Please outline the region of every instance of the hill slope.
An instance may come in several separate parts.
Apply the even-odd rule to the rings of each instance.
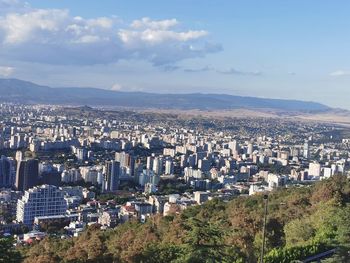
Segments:
[[[161,263],[165,262],[174,263],[182,262],[189,263],[195,262],[214,263],[218,262],[254,263],[259,261],[262,234],[263,214],[264,209],[262,195],[256,195],[247,197],[239,197],[226,203],[215,199],[207,202],[202,206],[197,206],[188,208],[179,214],[175,213],[165,217],[155,216],[150,218],[143,224],[134,221],[120,225],[113,229],[101,231],[98,226],[92,226],[82,233],[79,237],[62,240],[58,237],[50,237],[32,246],[17,247],[25,258],[24,263],[53,262],[122,262],[129,263],[134,262]],[[330,179],[322,181],[310,187],[294,187],[274,191],[269,194],[265,263],[273,263],[294,262],[333,248],[338,248],[333,260],[326,262],[349,262],[350,237],[349,233],[350,225],[350,181],[344,176],[335,176]]]
[[[71,105],[109,106],[139,108],[185,109],[216,110],[237,109],[241,108],[248,109],[270,109],[286,111],[325,111],[331,109],[327,106],[319,103],[313,102],[290,100],[271,99],[251,97],[236,96],[224,94],[204,94],[200,93],[186,94],[160,94],[140,92],[123,92],[92,88],[53,88],[45,86],[41,86],[33,83],[16,79],[0,79],[0,101],[5,102],[32,103],[58,104]]]

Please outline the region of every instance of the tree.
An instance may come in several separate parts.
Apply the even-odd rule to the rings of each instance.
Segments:
[[[202,220],[195,218],[190,218],[185,224],[185,229],[188,231],[184,239],[184,251],[183,255],[178,262],[191,262],[195,263],[206,262],[210,263],[217,262],[235,262],[239,257],[232,248],[227,246],[223,243],[224,237],[224,232],[219,226],[219,224],[215,224]]]
[[[145,263],[153,263],[176,262],[177,259],[181,258],[184,252],[184,246],[179,245],[167,244],[158,244],[154,243],[149,245],[142,254],[137,260],[137,261]]]
[[[308,241],[313,238],[315,234],[315,230],[309,222],[305,219],[296,219],[291,221],[286,225],[284,229],[286,237],[286,245],[288,246],[292,246],[298,244],[302,244]]]
[[[349,203],[347,206],[341,209],[339,209],[337,213],[335,213],[333,218],[335,221],[337,226],[337,232],[336,239],[338,244],[338,248],[336,254],[333,259],[335,261],[329,261],[332,262],[349,262],[350,260],[350,224],[349,220],[350,216],[350,208]]]
[[[0,263],[14,263],[21,262],[22,260],[21,254],[16,250],[15,249],[13,245],[14,240],[11,238],[0,238]]]

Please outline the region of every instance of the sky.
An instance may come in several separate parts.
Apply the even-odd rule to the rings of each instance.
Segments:
[[[93,87],[124,91],[138,91],[164,93],[214,93],[301,100],[321,102],[329,106],[350,109],[350,15],[350,1],[286,0],[251,0],[175,0],[171,1],[157,0],[73,0],[0,0],[0,78],[17,78],[55,87]]]

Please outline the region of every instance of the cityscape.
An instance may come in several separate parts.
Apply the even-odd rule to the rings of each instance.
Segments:
[[[87,227],[97,224],[100,229],[106,230],[128,222],[145,223],[156,216],[168,217],[213,200],[227,202],[238,197],[258,196],[282,188],[304,188],[335,176],[348,176],[350,137],[349,130],[341,126],[329,124],[285,121],[281,119],[227,118],[215,121],[210,118],[186,118],[180,115],[157,114],[98,109],[87,107],[73,107],[37,105],[22,105],[3,103],[0,107],[1,117],[1,189],[1,227],[3,235],[15,236],[21,246],[42,240],[53,234],[60,235],[61,240],[80,236]]]
[[[348,54],[349,3],[343,0],[336,4],[316,1],[221,1],[217,3],[205,0],[151,1],[84,1],[0,0],[0,262],[11,263],[267,263],[318,262],[329,263],[350,262],[350,123]]]

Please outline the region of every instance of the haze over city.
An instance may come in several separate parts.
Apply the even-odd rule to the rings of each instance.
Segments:
[[[350,22],[347,11],[350,7],[349,1],[224,1],[216,2],[195,0],[191,1],[81,1],[0,0],[0,77],[17,78],[55,87],[90,87],[126,91],[140,91],[162,93],[221,93],[272,98],[286,98],[320,102],[329,106],[350,109],[346,96],[350,79],[350,66],[347,59],[350,55],[348,30]]]

